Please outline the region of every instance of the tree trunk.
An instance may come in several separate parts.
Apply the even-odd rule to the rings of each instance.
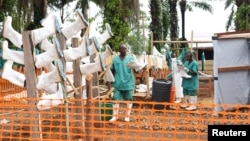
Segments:
[[[181,12],[182,26],[181,24],[182,28],[182,41],[185,41],[186,40],[185,35],[185,18],[186,4],[186,0],[181,0],[179,4],[180,6]],[[185,43],[181,43],[181,48],[185,48],[186,43],[185,45]]]
[[[177,7],[176,9],[177,5],[177,0],[168,0],[169,5],[170,9],[170,39],[173,41],[178,39],[178,20]],[[174,46],[173,44],[170,45],[172,49]]]
[[[181,14],[182,22],[182,40],[185,40],[185,18],[186,4],[186,0],[181,0],[180,3]]]

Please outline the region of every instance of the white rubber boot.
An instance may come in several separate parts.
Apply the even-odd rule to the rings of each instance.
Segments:
[[[197,101],[197,96],[190,96],[190,106],[186,108],[185,109],[189,111],[192,111],[197,109],[197,105],[196,107]]]
[[[7,60],[4,65],[2,76],[2,78],[7,80],[11,82],[11,83],[21,87],[26,87],[24,86],[25,84],[25,75],[12,69],[13,63],[13,61]]]
[[[90,62],[90,56],[86,56],[86,57],[81,58],[81,63],[84,64],[89,64]]]
[[[73,23],[72,23],[68,26],[61,29],[63,30],[61,30],[64,35],[66,39],[70,39],[71,37],[75,35],[82,29],[86,28],[89,24],[84,17],[80,12],[81,11],[77,11],[77,20]]]
[[[92,39],[92,44],[88,46],[89,45],[85,46],[88,47],[87,50],[88,52],[87,53],[88,55],[92,55],[96,53],[97,52],[101,51],[100,45],[97,38],[95,37],[96,36],[92,37],[91,41]],[[87,41],[86,43],[88,44]]]
[[[58,90],[56,93],[55,93],[47,95],[45,94],[41,97],[37,105],[36,105],[38,110],[44,110],[51,109],[51,108],[59,105],[64,103],[63,92],[63,90],[60,84]]]
[[[130,116],[133,104],[132,103],[128,103],[127,105],[127,109],[126,116],[124,120],[124,121],[129,122],[130,120]]]
[[[85,40],[83,40],[83,41],[80,45],[80,46],[72,48],[72,47],[65,50],[63,50],[65,59],[67,62],[71,62],[82,57],[83,57],[87,56],[87,52]]]
[[[105,68],[102,62],[101,56],[99,55],[95,58],[95,62],[93,63],[86,64],[80,65],[80,70],[82,75],[90,74],[96,72],[100,71],[104,71],[104,67]]]
[[[129,68],[134,69],[137,71],[139,71],[143,69],[147,64],[148,63],[141,63],[141,64],[137,61],[135,60],[131,60],[133,61],[130,61],[127,65]]]
[[[186,70],[185,70],[183,65],[177,65],[177,67],[181,75],[181,77],[186,78],[191,78],[191,76],[187,74]]]
[[[58,90],[59,85],[58,87],[59,84],[58,83],[54,83],[52,84],[47,87],[46,86],[43,90],[47,93],[45,94],[52,94],[57,92]],[[44,75],[45,73],[46,72],[42,71],[41,75]]]
[[[73,73],[73,62],[66,62],[66,73],[70,73],[69,74]]]
[[[50,36],[54,34],[56,34],[56,32],[60,32],[59,23],[57,17],[54,15],[50,14],[50,15],[46,17],[47,18],[42,21],[42,25],[45,26],[31,31],[32,40],[34,45],[38,44],[39,43]]]
[[[3,53],[2,54],[2,58],[6,60],[10,60],[16,63],[20,64],[24,64],[24,55],[23,51],[18,51],[12,50],[8,48],[8,43],[6,40],[2,42],[2,49]]]
[[[188,106],[189,102],[189,95],[184,95],[183,104],[180,105],[181,108],[186,108]]]
[[[104,60],[110,56],[113,55],[112,49],[111,49],[109,45],[106,45],[105,47],[105,51],[102,53],[101,54],[103,60]]]
[[[37,68],[41,68],[48,65],[49,64],[53,61],[57,59],[61,56],[62,56],[61,53],[62,55],[60,48],[60,44],[59,46],[58,41],[55,37],[54,39],[54,43],[55,43],[53,47],[49,48],[49,50],[40,54],[36,55],[35,60],[35,65]]]
[[[112,122],[116,121],[118,119],[119,109],[119,104],[113,104],[113,115],[111,119],[108,121]]]
[[[44,88],[43,90],[48,94],[52,94],[57,92],[58,90],[58,85],[61,85],[57,83],[54,83],[50,85],[49,86]]]
[[[112,33],[110,25],[107,23],[105,25],[106,29],[100,36],[99,38],[98,36],[98,42],[101,46],[102,45],[109,39],[113,36],[113,33]]]
[[[57,68],[53,69],[52,71],[38,76],[38,80],[37,85],[36,84],[37,89],[43,89],[50,86],[52,84],[58,82],[60,82],[62,79]]]
[[[7,16],[3,24],[3,37],[4,37],[10,40],[16,47],[21,48],[22,44],[22,35],[15,30],[13,29],[12,24],[12,18],[11,16]]]
[[[40,48],[41,49],[45,51],[47,51],[55,46],[47,39],[45,39],[41,41]]]
[[[47,72],[54,71],[52,70],[56,69],[55,65],[52,63],[49,64],[43,67],[45,68]]]
[[[181,77],[186,78],[191,78],[191,76],[187,74],[185,70],[180,70]]]
[[[115,80],[113,74],[109,68],[108,70],[106,70],[104,74],[104,78],[106,82],[114,82]]]

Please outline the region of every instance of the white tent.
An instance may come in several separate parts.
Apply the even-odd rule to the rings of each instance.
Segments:
[[[213,42],[214,50],[214,62],[213,66],[214,78],[214,102],[216,105],[214,111],[219,112],[233,107],[234,105],[241,104],[243,105],[250,104],[250,43],[249,41],[250,33],[243,33],[239,34],[232,32],[234,33],[222,34],[218,34],[212,38]],[[228,104],[230,106],[219,106],[216,104],[223,105]]]

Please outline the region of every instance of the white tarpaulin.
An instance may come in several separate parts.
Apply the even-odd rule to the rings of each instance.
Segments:
[[[230,104],[231,106],[226,107],[216,106],[214,110],[218,112],[232,108],[232,105],[237,104],[244,104],[242,105],[250,104],[250,70],[240,70],[222,71],[218,71],[218,69],[228,67],[246,66],[250,66],[250,48],[246,38],[239,38],[221,39],[213,36],[214,56],[214,62],[213,66],[214,78],[214,104]]]

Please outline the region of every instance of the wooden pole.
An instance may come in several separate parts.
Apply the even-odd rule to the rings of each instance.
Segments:
[[[87,141],[93,141],[93,137],[92,133],[93,125],[92,121],[93,115],[92,116],[93,112],[93,100],[92,85],[92,81],[93,75],[91,74],[87,74],[85,80],[86,78],[86,88],[87,96],[86,113],[86,122],[85,124],[86,128],[85,133],[86,131],[86,135],[85,137]]]
[[[143,35],[143,39],[144,51],[146,52],[147,51],[146,47],[146,43],[145,30],[144,17],[144,15],[142,15],[141,19],[142,17],[142,21]]]
[[[37,100],[38,96],[38,92],[36,88],[37,81],[36,76],[36,72],[34,58],[33,54],[34,50],[34,48],[31,37],[31,32],[29,31],[24,31],[22,34],[23,49],[24,55],[25,74],[26,80],[27,97],[29,98],[28,104],[30,105],[29,107],[31,122],[31,128],[32,132],[31,137],[33,140],[40,140],[37,138],[42,138],[41,134],[39,134],[39,113],[36,107]]]
[[[83,92],[82,88],[81,88],[79,89],[78,90],[78,94],[76,93],[74,93],[75,100],[76,99],[74,112],[76,113],[75,120],[76,120],[75,125],[79,130],[76,130],[76,132],[78,135],[82,135],[84,132],[84,113],[82,98],[82,94]],[[82,75],[80,71],[80,65],[81,59],[76,59],[78,60],[73,61],[73,77],[74,83],[73,83],[75,88],[77,88],[82,86]],[[79,38],[72,38],[72,47],[78,47],[79,45]],[[83,130],[80,130],[81,129]]]
[[[62,133],[65,133],[66,131],[66,135],[62,134],[62,139],[67,140],[71,139],[70,138],[69,121],[69,110],[68,112],[69,107],[68,102],[65,102],[65,107],[60,111],[64,111],[65,112],[65,116],[61,116],[65,119],[65,123],[66,127],[64,128],[62,128]],[[66,49],[66,40],[63,34],[61,33],[57,33],[56,36],[57,40],[58,39],[60,46],[60,48],[62,51]],[[64,91],[64,97],[65,101],[69,101],[67,99],[66,93],[67,95],[67,81],[65,80],[60,81],[61,85],[63,85]],[[66,76],[66,61],[63,56],[62,58],[59,58],[63,65],[63,71],[65,72],[63,72]]]
[[[152,56],[153,52],[153,42],[154,44],[153,37],[153,33],[151,31],[151,51],[150,53]]]
[[[191,31],[191,44],[190,42],[191,46],[191,52],[193,49],[193,31]]]
[[[99,102],[95,102],[94,105],[94,107],[91,107],[95,109],[93,114],[95,114],[94,118],[95,122],[94,126],[97,127],[101,127],[104,125],[100,122],[101,120],[101,115],[100,104]],[[99,81],[98,72],[96,72],[91,75],[93,75],[92,82],[92,91],[93,97],[96,97],[100,95],[99,90]],[[93,63],[96,56],[100,54],[98,53],[91,55],[90,58],[90,62]]]

